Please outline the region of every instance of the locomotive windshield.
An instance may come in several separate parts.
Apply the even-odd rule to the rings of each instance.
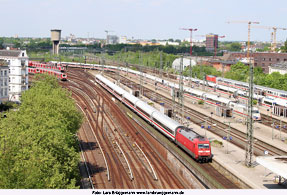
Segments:
[[[201,149],[209,149],[209,144],[198,144],[198,148]]]
[[[252,113],[259,113],[259,110],[252,110]]]

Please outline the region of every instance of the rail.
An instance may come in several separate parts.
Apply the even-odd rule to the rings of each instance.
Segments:
[[[127,164],[129,169],[130,175],[131,180],[133,180],[134,176],[133,178],[133,174],[127,159],[124,153],[118,143],[117,141],[116,144],[120,150],[123,155],[124,158]]]
[[[134,142],[135,144],[142,153],[147,161],[152,170],[152,171],[154,175],[154,179],[157,180],[158,180],[157,176],[154,170],[152,165],[151,164],[149,160],[145,154],[142,150],[138,145],[136,142]]]
[[[85,157],[83,153],[83,147],[82,149],[80,142],[79,145],[79,146],[81,150],[81,155],[84,161],[85,166],[89,177],[89,179],[92,189],[94,189],[94,187],[90,172],[88,167],[86,161]],[[79,140],[77,141],[79,142]]]
[[[108,166],[107,161],[105,157],[104,153],[100,144],[93,130],[92,132],[98,144],[104,159],[106,167],[107,167],[107,173],[108,181],[110,181],[109,167]],[[87,118],[86,114],[82,108],[80,107],[78,103],[76,103],[81,110],[84,114],[86,117]],[[93,129],[89,121],[87,119],[90,128]]]

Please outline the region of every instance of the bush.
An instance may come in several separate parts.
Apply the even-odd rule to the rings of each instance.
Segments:
[[[202,100],[198,100],[198,104],[201,105],[205,104],[204,103],[204,101]]]

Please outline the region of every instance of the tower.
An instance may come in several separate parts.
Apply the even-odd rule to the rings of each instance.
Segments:
[[[53,49],[52,51],[53,55],[58,55],[59,53],[59,45],[61,38],[61,30],[56,29],[52,29],[51,32],[51,40],[53,43]]]

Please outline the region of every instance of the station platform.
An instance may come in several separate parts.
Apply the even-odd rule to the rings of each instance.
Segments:
[[[216,116],[215,114],[211,114],[211,112],[216,113],[216,109],[215,105],[210,104],[202,105],[198,105],[197,103],[198,99],[194,99],[189,96],[185,96],[184,98],[184,102],[185,106],[189,107],[196,110],[197,111],[203,113],[211,118],[227,123],[230,122],[230,126],[235,128],[245,133],[247,128],[245,124],[243,124],[245,119],[241,116],[235,115],[233,117],[229,117],[225,118],[224,117]],[[287,134],[283,132],[278,131],[277,129],[273,129],[264,125],[259,122],[255,122],[254,125],[254,138],[258,139],[263,140],[269,144],[277,147],[283,150],[287,151],[287,143],[283,141],[287,140]],[[172,99],[170,92],[167,88],[158,87],[158,89],[156,92],[170,99]],[[150,90],[154,90],[154,85],[153,85],[148,82],[143,82],[145,87],[149,88]],[[135,77],[130,77],[134,82],[139,83],[139,79],[132,79]]]
[[[256,162],[257,162],[269,170],[278,175],[278,182],[283,184],[284,182],[287,186],[287,156],[261,156],[256,158]]]
[[[205,129],[203,129],[197,125],[190,123],[188,127],[192,127],[194,131],[202,135],[206,135],[210,140],[218,140],[222,142],[222,145],[212,146],[212,152],[214,155],[214,160],[220,164],[233,174],[249,185],[252,189],[287,189],[287,185],[279,185],[273,182],[274,178],[277,174],[266,168],[258,163],[257,164],[254,158],[254,165],[251,169],[245,166],[245,150],[242,149],[228,142],[221,137],[217,136]],[[271,144],[286,150],[287,152],[287,145],[278,139],[272,139],[270,135],[271,135],[271,130],[266,127],[266,129],[259,124],[255,123],[255,138],[262,139],[267,142]],[[215,112],[215,108],[213,106],[205,105],[204,106],[196,104],[194,100],[189,100],[189,98],[185,98],[185,105],[205,114],[210,117],[210,112]],[[212,115],[212,118],[216,119],[220,121],[225,121],[238,122],[238,118],[225,118],[214,115]],[[241,123],[231,123],[231,126],[241,130],[241,131],[246,132],[246,126]],[[159,88],[156,92],[167,97],[171,99],[170,92],[165,89]],[[148,84],[144,84],[144,86],[154,91],[154,86]],[[281,135],[287,138],[286,133]],[[132,80],[139,83],[139,80]],[[129,88],[123,87],[127,90]]]

